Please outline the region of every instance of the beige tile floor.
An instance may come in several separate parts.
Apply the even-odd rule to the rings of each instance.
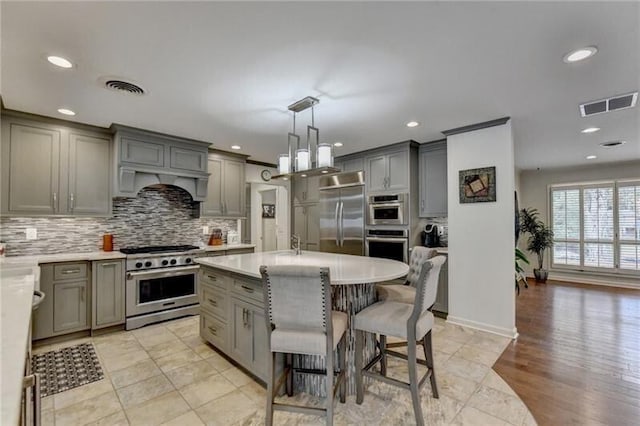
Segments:
[[[37,348],[36,353],[89,341],[94,343],[105,373],[105,379],[45,398],[43,402],[43,425],[71,425],[264,425],[265,390],[255,381],[220,355],[198,336],[198,317],[190,317],[130,331],[83,339]],[[508,343],[508,339],[452,325],[438,319],[434,328],[435,367],[440,391],[440,399],[433,399],[428,385],[422,390],[422,403],[426,423],[432,425],[536,425],[535,420],[513,390],[490,368]],[[409,392],[378,382],[369,382],[367,386],[364,404],[357,405],[353,396],[348,397],[346,404],[336,403],[335,425],[415,424]],[[325,424],[323,418],[276,412],[274,424],[307,425]],[[391,358],[389,362],[389,374],[406,380],[408,375],[405,362]],[[292,397],[299,402],[321,403],[320,399],[303,394]]]

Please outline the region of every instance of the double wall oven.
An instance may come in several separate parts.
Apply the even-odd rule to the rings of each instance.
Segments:
[[[164,246],[158,247],[127,248],[120,250],[127,255],[126,268],[126,303],[125,307],[126,317],[126,329],[138,328],[151,323],[198,313],[198,298],[197,275],[199,267],[194,261],[196,257],[203,255],[203,251],[194,246]]]
[[[401,193],[400,194],[378,195],[372,195],[368,197],[367,223],[369,226],[386,225],[408,225],[409,217],[408,206],[408,198],[407,194]]]
[[[365,251],[366,256],[392,259],[407,263],[409,250],[409,238],[408,225],[409,221],[408,200],[408,194],[404,193],[396,194],[374,195],[368,196],[367,219],[367,228],[365,238]]]

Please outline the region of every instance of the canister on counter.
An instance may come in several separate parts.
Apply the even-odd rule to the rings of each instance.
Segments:
[[[107,234],[103,235],[103,251],[108,252],[114,251],[113,250],[113,235],[111,234]]]

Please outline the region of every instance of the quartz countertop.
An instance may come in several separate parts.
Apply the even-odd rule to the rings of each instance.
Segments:
[[[74,261],[91,261],[117,259],[124,259],[126,255],[118,251],[107,252],[101,251],[96,251],[94,252],[64,253],[56,254],[33,255],[23,256],[8,256],[0,259],[0,264],[5,264],[29,262],[34,262],[38,264],[63,262]]]
[[[292,265],[325,266],[330,268],[331,281],[332,285],[340,285],[381,282],[396,279],[407,275],[409,268],[405,263],[393,260],[369,257],[308,251],[302,251],[300,255],[296,255],[292,250],[264,252],[249,254],[230,255],[222,257],[202,257],[195,260],[200,264],[256,278],[262,278],[259,271],[260,265]]]
[[[215,245],[208,245],[204,247],[204,251],[210,252],[232,250],[242,249],[255,248],[255,244],[246,244],[243,243],[239,244],[234,244],[230,245],[226,244],[219,245],[213,246]]]
[[[434,249],[438,252],[436,253],[443,254],[448,254],[448,247],[434,247]]]
[[[0,398],[0,424],[13,425],[18,424],[22,394],[22,385],[24,374],[26,356],[29,344],[33,294],[34,289],[38,287],[39,275],[39,267],[35,261],[5,263],[0,263],[0,343],[0,375],[1,379]]]

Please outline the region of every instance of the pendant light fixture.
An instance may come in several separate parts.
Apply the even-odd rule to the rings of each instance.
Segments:
[[[315,125],[315,112],[314,108],[320,101],[316,98],[308,96],[288,106],[288,110],[293,112],[293,125],[292,132],[289,132],[287,137],[288,143],[288,149],[287,153],[279,155],[278,160],[279,175],[272,177],[272,179],[293,177],[297,176],[304,177],[330,173],[335,173],[341,171],[333,166],[333,149],[332,145],[319,142],[319,130]],[[311,124],[307,126],[307,140],[306,146],[301,146],[300,141],[300,137],[296,132],[296,114],[311,107]]]

